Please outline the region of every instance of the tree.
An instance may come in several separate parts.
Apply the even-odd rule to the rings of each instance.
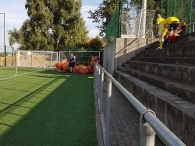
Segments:
[[[103,42],[100,37],[96,36],[95,38],[87,38],[86,41],[80,44],[79,47],[85,49],[89,49],[98,50],[98,51],[102,49],[103,47]]]
[[[100,24],[99,26],[96,26],[100,31],[99,35],[102,36],[104,36],[105,30],[111,19],[113,14],[114,14],[115,10],[119,3],[119,0],[104,0],[94,12],[91,11],[91,9],[88,13],[91,15],[87,18],[94,20],[92,22]]]
[[[90,47],[96,49],[94,50],[99,50],[103,48],[103,45],[101,39],[98,37],[97,37],[93,39],[92,40],[90,43]]]
[[[122,5],[127,4],[127,5],[129,8],[127,9],[123,7],[122,6],[122,10],[130,10],[130,9],[134,10],[138,13],[142,7],[142,1],[144,0],[131,0],[130,4],[126,3],[128,2],[128,0],[103,0],[103,1],[95,11],[91,11],[91,9],[88,13],[91,15],[87,18],[94,20],[91,22],[96,23],[100,24],[97,26],[96,26],[100,31],[99,35],[102,36],[104,36],[105,32],[105,30],[111,19],[115,11],[117,6],[119,5],[119,1],[123,2],[122,3]],[[161,9],[161,2],[162,0],[147,0],[147,9],[152,9],[156,10],[156,13],[160,13],[162,12],[161,16],[166,17],[167,15],[167,1],[169,0],[163,0],[163,5],[163,9]],[[125,30],[123,24],[122,26],[122,30],[125,34]]]
[[[85,26],[85,23],[80,12],[82,4],[81,0],[38,0],[40,1],[34,0],[26,0],[25,8],[26,8],[29,19],[27,19],[19,30],[13,29],[15,30],[9,30],[9,42],[11,47],[14,43],[18,43],[20,45],[20,49],[31,50],[65,50],[69,48],[76,48],[76,46],[85,40],[87,36],[88,32]]]

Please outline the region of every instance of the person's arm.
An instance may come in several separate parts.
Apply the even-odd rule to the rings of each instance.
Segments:
[[[74,55],[74,59],[73,62],[77,61],[76,60],[76,57]]]

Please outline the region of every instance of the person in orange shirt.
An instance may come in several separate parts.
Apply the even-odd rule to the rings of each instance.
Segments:
[[[88,64],[84,64],[81,71],[82,74],[87,74],[88,72]]]
[[[62,65],[63,67],[62,72],[67,72],[69,64],[69,60],[67,59],[68,60],[63,60],[63,64]]]
[[[79,65],[80,64],[76,64],[74,68],[75,75],[76,74],[77,74],[81,73],[81,69]]]
[[[99,60],[98,56],[95,56],[95,62],[100,63],[100,58]]]
[[[182,35],[186,33],[188,26],[187,25],[187,21],[184,19],[183,18],[180,29],[178,31],[178,35]]]

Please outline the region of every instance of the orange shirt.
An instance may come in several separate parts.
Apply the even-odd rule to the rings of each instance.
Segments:
[[[80,67],[81,66],[77,65],[75,67],[75,73],[78,73],[76,74],[80,73]]]
[[[81,74],[82,73],[83,74],[87,74],[88,72],[88,67],[84,65],[82,68]]]

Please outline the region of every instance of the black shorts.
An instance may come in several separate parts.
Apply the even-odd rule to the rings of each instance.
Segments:
[[[168,30],[179,30],[180,29],[179,24],[177,21],[174,21],[174,22],[170,24]]]
[[[75,62],[72,62],[68,65],[73,68],[74,68],[75,64]]]

